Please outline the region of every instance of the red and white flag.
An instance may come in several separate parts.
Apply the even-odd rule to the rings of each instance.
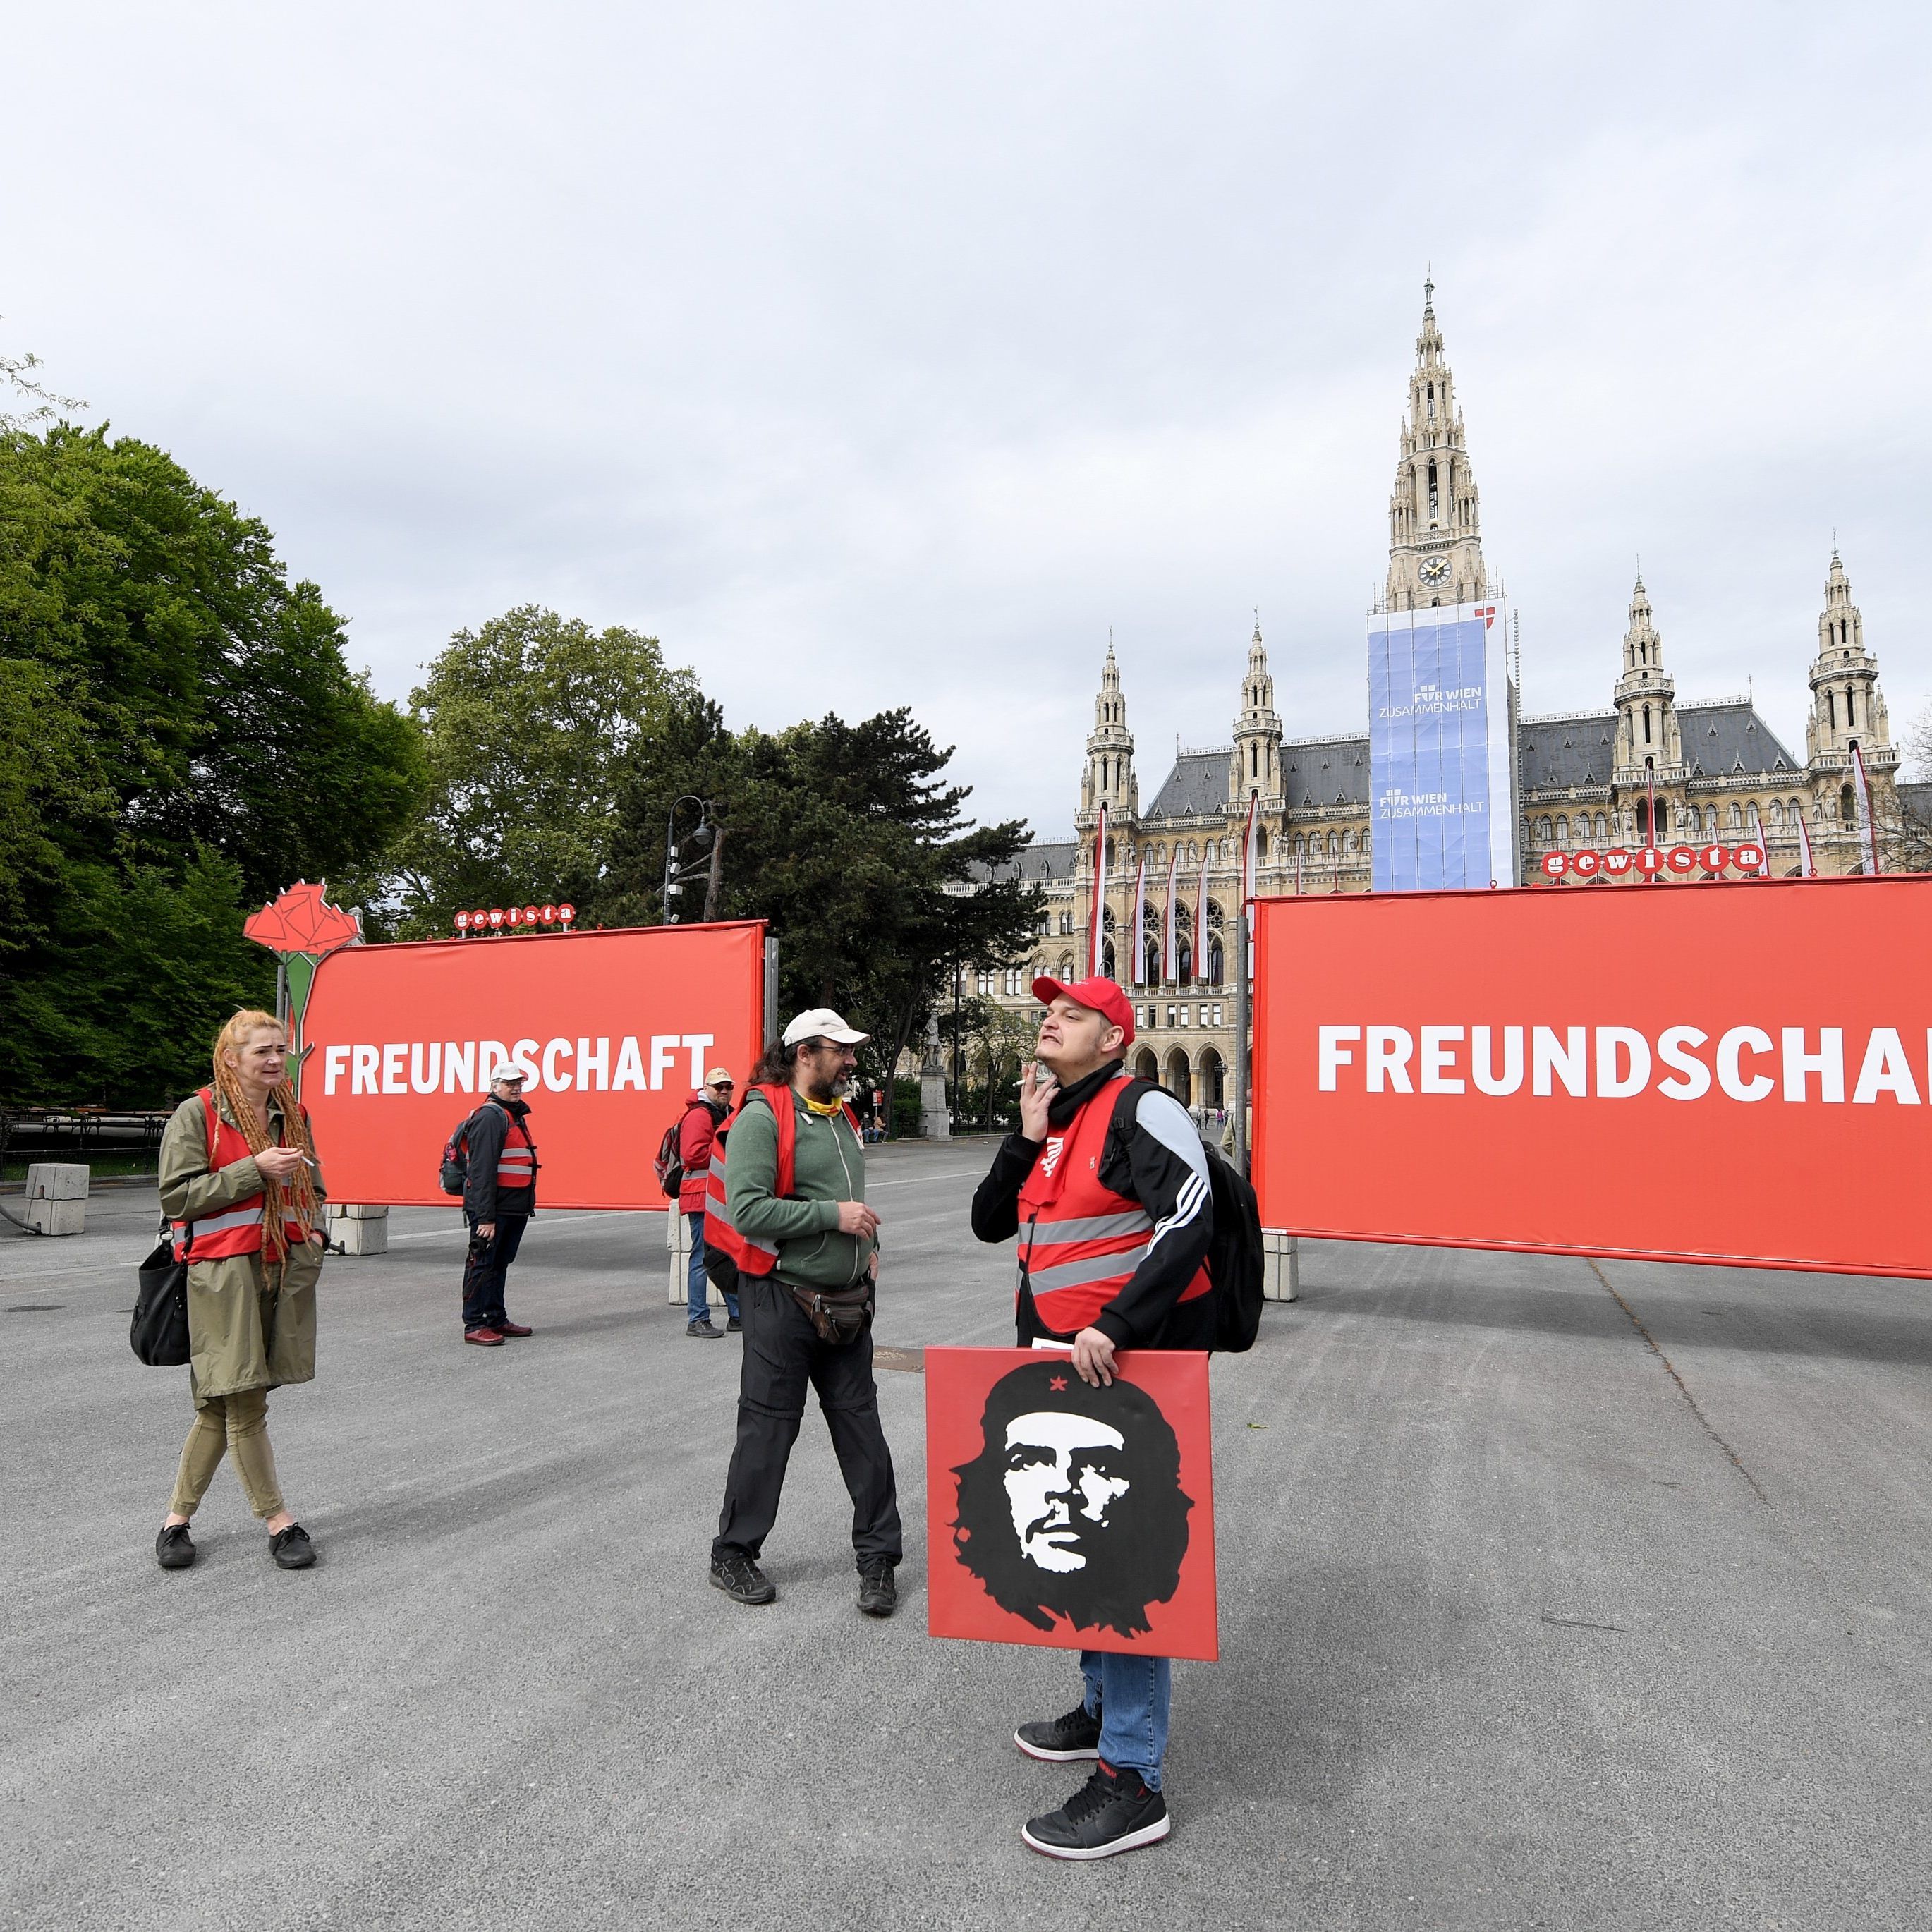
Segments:
[[[1133,896],[1130,943],[1132,948],[1131,982],[1136,988],[1145,984],[1144,942],[1145,898],[1146,850],[1143,845],[1138,857]]]
[[[1209,864],[1207,844],[1204,842],[1203,854],[1197,886],[1193,957],[1194,977],[1198,984],[1205,984],[1208,976],[1209,959],[1208,954],[1209,933],[1208,907],[1209,884]]]
[[[1801,875],[1808,878],[1816,876],[1813,852],[1802,804],[1798,811],[1797,824],[1801,850]]]
[[[1088,976],[1102,976],[1103,966],[1104,924],[1107,884],[1106,844],[1106,808],[1103,802],[1098,809],[1094,864],[1094,884],[1090,916],[1090,944]]]
[[[1243,854],[1242,875],[1242,894],[1244,914],[1246,922],[1246,947],[1248,977],[1253,976],[1255,923],[1253,904],[1257,869],[1257,796],[1251,792]]]
[[[1171,856],[1164,916],[1162,974],[1165,982],[1172,984],[1178,980],[1178,930],[1176,907],[1178,864],[1181,850],[1178,841]]]
[[[1871,794],[1862,750],[1855,742],[1851,748],[1858,784],[1864,871],[1867,876],[1878,876],[1880,868],[1875,816],[1873,811]]]
[[[1760,879],[1768,879],[1772,877],[1768,844],[1761,814],[1754,802],[1751,808],[1755,840],[1764,857],[1756,875]]]

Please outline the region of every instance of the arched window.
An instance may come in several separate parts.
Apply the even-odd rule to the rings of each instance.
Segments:
[[[1831,689],[1828,687],[1825,694],[1826,700],[1828,728],[1835,728],[1836,722],[1834,697]]]
[[[1742,830],[1744,824],[1742,806],[1739,802],[1734,801],[1730,804],[1727,819],[1728,828],[1734,832]]]
[[[1158,985],[1160,977],[1160,962],[1159,946],[1150,940],[1144,947],[1142,981],[1145,984]]]
[[[1552,834],[1551,822],[1547,817],[1541,817],[1536,820],[1535,836],[1538,842],[1546,844],[1550,839]]]
[[[1556,819],[1554,828],[1556,840],[1559,845],[1566,845],[1569,843],[1570,832],[1569,822],[1566,815],[1558,814]]]
[[[1852,787],[1847,783],[1842,786],[1840,795],[1840,807],[1841,822],[1846,826],[1855,826],[1857,822],[1856,804]]]
[[[1356,849],[1356,835],[1352,830],[1344,833],[1342,849],[1345,854],[1353,854]]]
[[[1768,825],[1774,829],[1783,830],[1784,821],[1784,808],[1781,801],[1772,800],[1769,805]]]
[[[1064,981],[1070,980],[1074,974],[1074,963],[1072,954],[1070,952],[1062,953],[1055,976]]]
[[[1224,982],[1224,954],[1222,944],[1220,939],[1210,935],[1208,948],[1208,980],[1210,985],[1219,986]]]
[[[1845,722],[1848,728],[1856,724],[1854,687],[1848,686],[1845,689],[1844,695],[1846,716]]]
[[[1114,952],[1112,940],[1106,940],[1102,944],[1101,974],[1102,976],[1110,979],[1115,977]]]
[[[1305,855],[1305,843],[1303,837],[1298,834],[1294,838],[1292,856],[1298,859]]]
[[[1594,832],[1596,838],[1600,842],[1606,841],[1610,835],[1608,821],[1605,814],[1600,812],[1594,815]]]
[[[1643,742],[1648,746],[1652,742],[1651,708],[1647,704],[1642,708]]]
[[[1192,965],[1191,947],[1188,940],[1184,937],[1177,941],[1178,983],[1184,983],[1192,976]]]
[[[1703,810],[1703,828],[1706,836],[1714,838],[1718,829],[1718,812],[1714,805],[1706,805]]]
[[[1059,915],[1059,931],[1061,936],[1070,936],[1073,931],[1072,916],[1070,910],[1063,910]]]

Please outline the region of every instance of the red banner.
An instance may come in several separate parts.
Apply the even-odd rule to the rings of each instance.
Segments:
[[[1932,877],[1689,884],[1650,890],[1392,894],[1261,900],[1255,1048],[1256,1178],[1264,1226],[1316,1236],[1932,1277]]]
[[[1199,1352],[1122,1352],[1112,1384],[1089,1388],[1061,1351],[928,1348],[926,1352],[928,1516],[928,1628],[934,1636],[1214,1660],[1218,1654],[1208,1357]]]
[[[711,1066],[727,1067],[742,1088],[760,1048],[764,928],[762,922],[632,929],[538,938],[345,947],[319,967],[303,1019],[302,1099],[310,1110],[329,1194],[336,1201],[377,1204],[451,1204],[436,1184],[441,1150],[454,1126],[482,1101],[492,1064],[505,1059],[521,1066],[539,1162],[538,1206],[615,1208],[664,1208],[651,1165],[660,1138]]]

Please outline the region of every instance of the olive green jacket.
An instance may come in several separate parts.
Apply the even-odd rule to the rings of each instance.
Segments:
[[[864,1198],[865,1159],[862,1147],[842,1116],[814,1116],[793,1090],[789,1095],[796,1124],[794,1189],[788,1198],[776,1196],[777,1127],[776,1117],[762,1100],[747,1100],[728,1130],[726,1167],[727,1209],[731,1224],[741,1234],[777,1247],[777,1275],[802,1286],[836,1288],[855,1286],[868,1273],[875,1249],[875,1240],[838,1231],[838,1203]]]
[[[269,1262],[262,1252],[203,1261],[189,1258],[188,1306],[192,1390],[196,1404],[239,1391],[308,1381],[314,1376],[316,1330],[316,1291],[323,1252],[318,1240],[290,1252],[286,1263]],[[210,1172],[205,1108],[198,1094],[181,1103],[164,1131],[159,1156],[160,1205],[171,1220],[184,1222],[219,1213],[262,1190],[263,1180],[252,1156]],[[282,1138],[280,1112],[272,1104],[269,1115],[278,1141]],[[324,1192],[320,1172],[314,1178],[319,1200]]]

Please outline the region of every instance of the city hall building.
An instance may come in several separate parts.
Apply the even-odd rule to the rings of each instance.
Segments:
[[[1130,1071],[1156,1079],[1202,1115],[1231,1102],[1232,920],[1240,902],[1241,848],[1252,798],[1257,814],[1258,894],[1366,891],[1374,878],[1369,734],[1286,739],[1276,712],[1267,652],[1258,622],[1250,639],[1230,744],[1183,750],[1144,807],[1125,694],[1111,644],[1102,665],[1072,840],[1034,843],[1018,868],[1044,894],[1037,938],[1026,962],[965,975],[962,990],[1030,1013],[1033,976],[1079,976],[1089,956],[1094,833],[1105,807],[1109,866],[1102,933],[1105,970],[1127,988],[1138,1016]],[[1680,700],[1641,576],[1636,583],[1608,708],[1544,716],[1520,716],[1513,676],[1507,692],[1514,758],[1516,884],[1546,880],[1558,862],[1574,890],[1571,856],[1677,845],[1741,844],[1762,835],[1774,875],[1798,876],[1805,868],[1832,874],[1862,871],[1868,842],[1854,758],[1862,756],[1882,862],[1890,867],[1932,838],[1932,784],[1901,786],[1876,662],[1836,548],[1830,557],[1810,676],[1811,707],[1802,756],[1782,742],[1748,697]],[[1389,559],[1377,616],[1472,604],[1496,596],[1481,548],[1478,495],[1430,286],[1427,286],[1389,512]],[[1177,853],[1175,957],[1166,958],[1167,884]],[[1145,858],[1143,930],[1131,934],[1136,875]],[[1617,879],[1597,867],[1588,889],[1618,889],[1640,880],[1634,868]]]

